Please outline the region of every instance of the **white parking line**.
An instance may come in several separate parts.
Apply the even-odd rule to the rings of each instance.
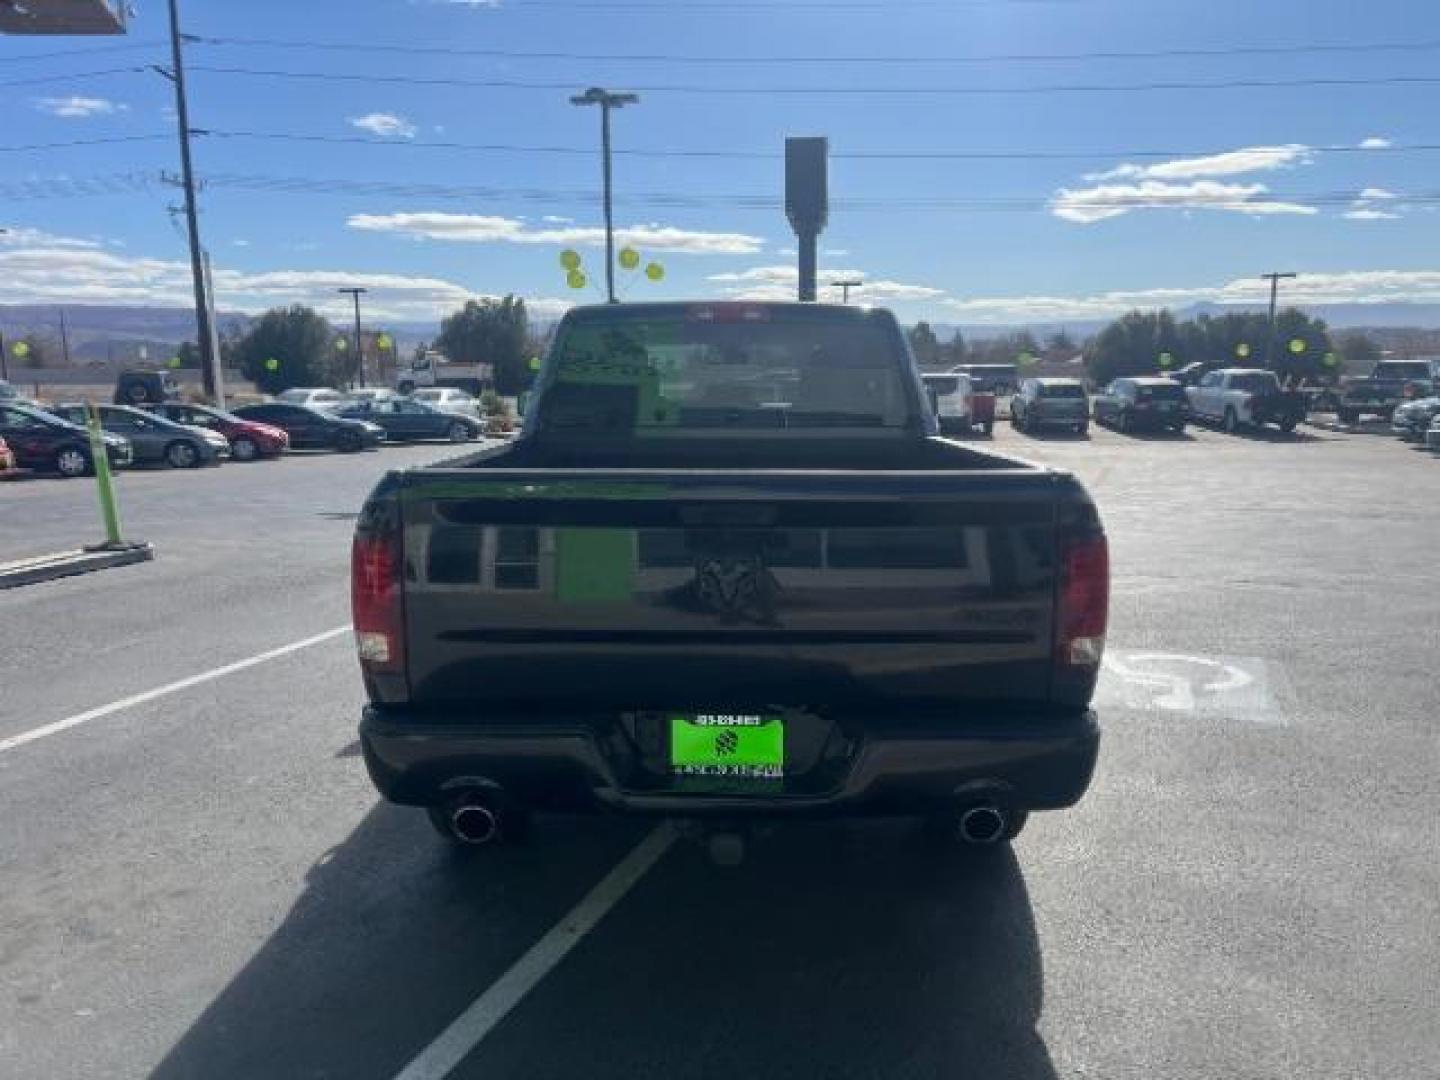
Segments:
[[[396,1080],[443,1080],[503,1018],[577,945],[667,851],[677,835],[670,824],[664,823],[656,827],[573,908],[396,1076]]]
[[[239,661],[203,672],[157,688],[117,700],[90,710],[0,740],[0,753],[8,752],[27,744],[113,714],[130,707],[142,704],[304,649],[350,632],[349,623],[325,632],[260,653]]]

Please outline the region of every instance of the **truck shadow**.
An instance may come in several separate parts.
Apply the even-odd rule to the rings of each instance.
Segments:
[[[725,1076],[991,1076],[1052,1080],[1056,1075],[1036,1027],[1042,1003],[1042,967],[1028,894],[1016,860],[1007,848],[966,855],[922,838],[907,824],[788,826],[755,843],[747,861],[737,869],[716,869],[696,847],[682,841],[517,1008],[454,1074],[540,1077]],[[542,819],[534,846],[455,859],[407,813],[381,806],[309,873],[305,892],[259,951],[201,1014],[152,1075],[158,1078],[392,1077],[565,913],[636,840],[646,826],[610,820]]]

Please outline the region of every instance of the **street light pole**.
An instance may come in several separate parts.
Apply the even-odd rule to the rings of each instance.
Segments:
[[[1266,274],[1261,274],[1261,278],[1270,282],[1270,292],[1267,327],[1267,333],[1264,354],[1264,365],[1266,369],[1270,369],[1272,365],[1272,359],[1277,308],[1278,288],[1279,281],[1283,279],[1293,279],[1298,276],[1295,272],[1274,272]]]
[[[614,251],[612,197],[612,165],[610,119],[610,110],[639,102],[638,95],[631,93],[613,93],[598,87],[592,87],[583,94],[570,97],[572,105],[582,106],[599,105],[601,112],[603,190],[603,204],[606,256],[605,260],[607,299],[609,303],[616,303],[614,280]]]
[[[360,388],[366,387],[363,363],[363,354],[360,337],[361,331],[360,296],[369,290],[362,287],[344,287],[336,289],[339,293],[351,295],[354,303],[354,350],[355,366],[358,373]]]
[[[848,305],[849,301],[849,293],[851,288],[859,288],[865,283],[860,279],[843,279],[830,282],[830,287],[838,287],[842,288],[842,304]]]

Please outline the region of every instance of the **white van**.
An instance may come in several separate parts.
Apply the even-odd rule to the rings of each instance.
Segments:
[[[922,378],[926,392],[937,418],[942,433],[968,433],[974,425],[972,380],[968,374],[924,374]]]

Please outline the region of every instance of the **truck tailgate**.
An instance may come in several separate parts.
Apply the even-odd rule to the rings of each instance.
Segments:
[[[957,700],[1044,701],[1052,674],[1058,507],[1086,498],[1072,478],[1030,467],[982,472],[460,469],[406,472],[399,493],[403,537],[406,697],[411,703],[491,709],[512,701],[530,710],[782,706],[805,707],[953,706]]]

